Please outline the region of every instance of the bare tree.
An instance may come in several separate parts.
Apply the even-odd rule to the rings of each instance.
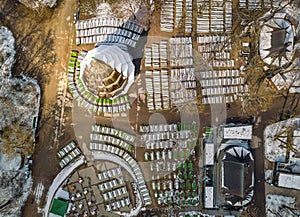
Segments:
[[[42,84],[49,81],[49,75],[51,72],[51,66],[56,60],[56,56],[53,50],[54,45],[53,34],[51,30],[45,30],[44,25],[44,21],[51,16],[51,11],[46,9],[42,12],[32,11],[16,1],[3,0],[0,4],[0,19],[1,23],[9,28],[13,33],[15,40],[15,62],[12,69],[12,75],[15,76],[24,75],[35,78]]]
[[[15,63],[12,70],[16,75],[24,75],[35,78],[39,81],[40,84],[44,83],[49,81],[49,76],[51,73],[51,66],[55,61],[56,56],[53,51],[54,43],[52,31],[50,30],[46,32],[40,29],[40,24],[35,24],[29,31],[26,35],[22,37],[18,37],[16,41],[16,50]]]
[[[1,140],[2,144],[1,148],[1,152],[8,155],[11,155],[15,153],[21,153],[25,155],[32,154],[34,150],[33,142],[33,138],[31,133],[25,130],[16,123],[12,125],[4,127],[3,132],[1,136]]]

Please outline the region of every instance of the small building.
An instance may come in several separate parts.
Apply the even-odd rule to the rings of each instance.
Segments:
[[[224,127],[224,139],[234,139],[251,140],[252,138],[252,125],[243,125],[241,126],[236,126],[228,127]]]
[[[278,178],[277,186],[280,187],[289,188],[293,189],[300,190],[300,174],[295,174],[282,172],[278,172],[277,174]]]
[[[68,201],[57,198],[56,197],[53,201],[52,206],[50,210],[50,213],[54,214],[58,216],[64,217],[67,211],[67,210],[69,203]]]
[[[204,206],[206,209],[210,209],[214,208],[214,187],[210,187],[206,186],[205,188],[204,197]]]
[[[205,163],[203,164],[208,165],[213,165],[214,163],[214,144],[208,143],[206,143],[205,146]]]

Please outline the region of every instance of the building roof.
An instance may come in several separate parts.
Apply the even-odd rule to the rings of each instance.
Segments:
[[[205,146],[205,165],[213,165],[214,163],[214,144],[208,143],[206,143]]]
[[[285,44],[286,30],[287,29],[275,28],[274,28],[271,35],[271,48],[269,49],[283,49]]]
[[[57,214],[55,215],[61,216],[63,217],[65,214],[67,210],[68,206],[69,203],[66,201],[59,199],[55,198],[53,202],[52,206],[50,210],[50,213]]]
[[[247,125],[245,126],[241,126],[225,127],[224,130],[224,139],[240,139],[251,140],[252,138],[252,125]]]
[[[276,74],[276,75],[271,78],[271,79],[272,84],[277,88],[275,89],[280,90],[287,87],[288,86],[286,82],[283,78],[281,74],[279,73]]]
[[[127,51],[121,49],[116,45],[110,44],[102,44],[92,50],[90,50],[82,61],[80,65],[80,76],[87,90],[91,93],[101,98],[114,98],[122,94],[126,94],[129,88],[134,82],[134,74],[135,68],[132,62],[132,58]]]
[[[287,84],[287,85],[289,88],[289,92],[292,93],[300,93],[300,58],[296,58],[293,62],[293,64],[286,70],[289,71],[283,74],[283,75]],[[291,69],[293,70],[288,70]]]
[[[213,208],[214,206],[214,191],[213,193],[214,188],[212,187],[207,187],[206,185],[204,194],[205,196],[205,201],[204,201],[205,203],[204,204],[205,208]]]
[[[291,188],[295,189],[300,190],[300,174],[296,174],[282,173],[278,173],[278,186],[287,188]]]
[[[223,162],[224,166],[224,186],[229,190],[231,194],[241,197],[244,197],[244,167],[245,167],[244,163],[229,161],[225,161]]]
[[[294,52],[294,37],[295,33],[292,25],[286,18],[285,13],[279,12],[274,15],[274,17],[265,22],[264,26],[262,28],[260,35],[260,42],[259,46],[260,50],[260,55],[264,62],[268,64],[268,65],[283,66],[290,62],[292,60]]]
[[[299,128],[293,131],[293,136],[296,137],[300,137],[300,126]]]
[[[254,165],[252,153],[244,147],[232,147],[226,150],[222,159],[222,187],[226,189],[226,191],[232,195],[236,196],[240,198],[244,198],[248,194],[248,190],[253,184],[253,179],[252,179],[254,171]]]

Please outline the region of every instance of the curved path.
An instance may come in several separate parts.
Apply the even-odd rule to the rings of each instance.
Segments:
[[[62,127],[61,117],[67,117],[63,109],[56,109],[56,116],[60,119],[60,123],[57,123],[55,115],[50,112],[50,108],[54,106],[57,101],[57,92],[60,91],[63,97],[66,93],[65,89],[61,90],[61,87],[66,87],[66,82],[67,80],[65,74],[67,70],[66,67],[72,47],[74,43],[73,13],[77,11],[77,1],[69,0],[62,1],[52,10],[53,14],[51,18],[41,21],[41,29],[45,34],[49,29],[53,33],[54,45],[53,51],[56,55],[55,63],[51,67],[51,74],[49,74],[49,82],[43,83],[42,97],[41,101],[44,102],[40,109],[41,114],[39,118],[39,122],[40,124],[38,132],[39,135],[36,142],[35,152],[33,156],[32,172],[33,176],[33,190],[37,187],[39,183],[43,183],[46,192],[52,183],[52,178],[57,175],[60,169],[57,163],[57,158],[56,153],[57,149],[56,144],[53,140],[54,134],[60,135]],[[36,198],[32,191],[22,211],[22,217],[39,217],[43,216],[40,212],[47,202],[46,194],[44,192],[40,199],[40,204],[37,203]],[[26,22],[28,22],[28,19],[24,19],[24,28],[27,28]],[[64,138],[60,138],[61,145],[66,142]],[[64,130],[68,133],[73,130],[65,128]],[[19,32],[28,32],[28,30]]]
[[[72,164],[71,164],[66,167],[56,176],[51,185],[49,188],[48,194],[46,200],[46,204],[43,210],[43,216],[45,216],[47,217],[49,214],[50,207],[52,203],[54,197],[58,189],[71,174],[75,169],[84,164],[85,160],[85,156],[81,156],[77,161]]]

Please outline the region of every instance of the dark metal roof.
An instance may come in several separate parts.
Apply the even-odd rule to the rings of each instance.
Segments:
[[[244,164],[242,163],[230,161],[224,161],[224,184],[228,189],[229,193],[243,198],[244,196]]]
[[[252,175],[254,171],[254,164],[253,160],[250,155],[252,153],[245,150],[247,149],[241,149],[239,153],[233,146],[230,152],[225,151],[223,161],[224,177],[223,177],[226,190],[229,193],[240,198],[244,198],[248,193],[249,188],[252,183]]]

